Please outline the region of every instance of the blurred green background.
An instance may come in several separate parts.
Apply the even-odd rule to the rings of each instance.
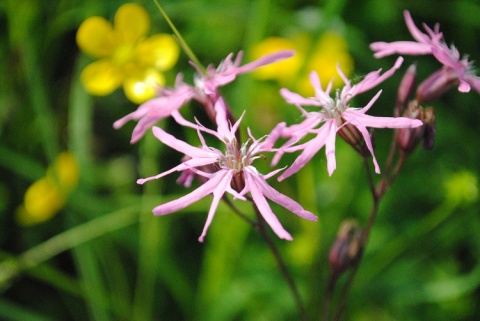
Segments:
[[[106,97],[89,96],[79,82],[79,73],[92,59],[80,52],[74,38],[79,25],[87,18],[96,14],[112,21],[114,13],[124,1],[3,0],[0,4],[0,248],[0,320],[297,320],[297,312],[290,293],[261,237],[222,203],[203,245],[197,242],[211,201],[209,197],[178,213],[154,218],[151,208],[185,193],[174,175],[137,187],[136,178],[149,176],[173,167],[181,157],[148,134],[136,145],[129,144],[133,122],[116,131],[111,123],[138,107],[126,99],[121,89]],[[382,203],[374,229],[345,310],[344,320],[480,320],[480,213],[478,208],[479,138],[480,107],[478,93],[459,94],[455,88],[434,104],[437,120],[436,147],[431,151],[416,150]],[[343,34],[354,63],[353,77],[359,77],[371,71],[391,66],[395,58],[374,59],[367,45],[375,41],[411,40],[401,12],[408,8],[417,24],[440,22],[446,40],[474,60],[480,60],[480,4],[478,0],[408,1],[382,0],[351,1],[229,0],[174,0],[160,2],[202,64],[217,64],[231,52],[246,51],[245,62],[255,44],[270,36],[286,37],[295,32],[307,33],[314,39],[331,30]],[[328,274],[327,255],[341,220],[354,217],[364,224],[372,205],[360,157],[340,139],[337,143],[337,171],[329,178],[323,151],[305,169],[280,184],[271,178],[270,183],[319,216],[319,223],[301,221],[282,208],[273,206],[285,228],[293,234],[294,242],[276,241],[303,295],[311,321],[319,319],[321,302]],[[222,90],[237,117],[247,109],[243,126],[249,126],[256,137],[267,134],[277,121],[299,119],[299,112],[278,96],[279,84],[273,81],[259,81],[251,75],[243,75]],[[79,181],[58,213],[44,223],[22,225],[17,216],[28,187],[46,175],[60,151],[71,151],[79,165]],[[384,91],[370,114],[391,115],[398,82],[409,64],[418,62],[418,79],[423,79],[440,67],[433,57],[407,57],[400,72],[380,86]],[[152,33],[172,33],[152,1],[137,1],[150,12]],[[382,167],[392,135],[391,130],[376,130],[376,155]],[[165,74],[171,87],[177,72],[185,72],[185,81],[191,83],[193,71],[184,52],[175,68]],[[355,99],[356,106],[364,106],[374,94],[374,90]],[[178,129],[170,118],[159,123],[169,129]],[[294,160],[292,155],[286,155],[283,166]],[[259,165],[266,174],[268,160]],[[192,114],[201,109],[192,104]],[[260,113],[265,121],[257,121]],[[251,209],[239,204],[247,212]]]

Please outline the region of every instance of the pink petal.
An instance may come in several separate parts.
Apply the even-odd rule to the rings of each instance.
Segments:
[[[153,209],[153,213],[156,215],[164,215],[172,213],[182,209],[201,199],[210,194],[216,189],[228,173],[228,171],[224,170],[220,170],[212,176],[212,178],[187,195],[158,206]]]
[[[465,77],[465,81],[470,84],[471,88],[472,86],[474,90],[480,93],[480,78],[475,76],[467,75]]]
[[[301,205],[292,199],[285,195],[279,192],[267,183],[262,175],[256,173],[251,169],[247,169],[251,174],[251,179],[255,181],[257,185],[265,196],[271,200],[287,209],[293,213],[305,219],[312,221],[317,221],[317,216],[310,212],[305,210]]]
[[[152,130],[154,134],[161,142],[183,154],[187,155],[193,158],[201,158],[216,159],[218,158],[218,154],[212,151],[208,151],[197,147],[192,146],[185,142],[180,140],[169,134],[162,129],[158,127],[153,127]]]
[[[408,118],[404,117],[377,117],[364,114],[360,111],[350,109],[343,113],[343,118],[348,122],[355,126],[361,126],[379,128],[413,128],[418,127],[423,125],[422,121],[415,119]]]
[[[420,31],[416,26],[409,12],[410,11],[405,10],[404,13],[404,17],[407,27],[409,30],[411,34],[414,39],[421,43],[429,43],[430,39],[427,35]]]
[[[432,53],[432,46],[429,44],[420,43],[409,41],[397,41],[389,43],[385,42],[375,42],[370,44],[370,49],[375,52],[374,55],[375,58],[380,58],[391,55],[395,54],[408,55],[426,55]]]
[[[279,182],[297,172],[310,161],[317,152],[326,144],[327,140],[331,135],[336,136],[336,121],[337,120],[333,119],[326,122],[318,131],[316,137],[306,143],[302,145],[303,149],[302,153],[298,156],[292,164],[278,179]]]
[[[133,131],[130,143],[135,143],[141,139],[145,135],[146,131],[162,119],[166,118],[170,116],[170,111],[163,109],[154,109],[151,110],[139,120]]]
[[[282,96],[288,103],[293,104],[299,105],[316,106],[322,106],[322,103],[315,99],[311,98],[305,98],[300,95],[296,93],[294,93],[285,88],[280,89],[280,93]]]
[[[272,229],[277,236],[282,239],[293,240],[292,236],[284,229],[278,219],[272,211],[270,207],[256,181],[253,175],[248,171],[244,171],[245,177],[245,182],[256,205],[261,214],[267,223]]]
[[[471,87],[468,83],[468,82],[465,81],[460,79],[460,83],[458,87],[458,89],[461,93],[462,92],[466,93],[470,91]]]
[[[223,196],[225,192],[230,185],[233,173],[230,169],[229,171],[222,171],[226,173],[218,183],[213,192],[213,200],[210,207],[206,222],[203,229],[202,233],[199,238],[199,242],[203,242],[205,236],[212,221],[219,203]]]
[[[373,146],[371,140],[370,134],[366,128],[367,127],[361,126],[356,126],[359,131],[361,132],[365,142],[368,149],[371,154],[373,163],[374,163],[375,172],[378,174],[380,174],[380,168],[374,154]]]
[[[336,134],[337,128],[336,124],[332,122],[329,122],[324,125],[328,125],[330,128],[327,130],[330,132],[326,139],[325,150],[327,161],[327,168],[329,175],[330,176],[331,176],[336,168],[335,146]]]
[[[236,72],[238,74],[245,73],[265,65],[273,63],[277,61],[286,59],[291,57],[295,55],[295,51],[291,50],[283,50],[274,53],[263,56],[256,60],[238,68]]]
[[[360,82],[353,86],[351,90],[345,94],[352,97],[356,95],[367,91],[375,87],[393,75],[398,68],[402,65],[404,59],[402,57],[398,57],[393,67],[382,74],[380,74],[381,70],[375,71],[370,73]]]

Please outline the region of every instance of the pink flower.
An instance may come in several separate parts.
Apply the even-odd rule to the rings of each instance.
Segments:
[[[204,91],[208,95],[216,95],[218,88],[234,81],[237,75],[249,72],[255,69],[293,56],[295,51],[289,50],[284,50],[266,55],[254,61],[242,66],[240,64],[244,53],[241,50],[237,55],[235,61],[232,61],[233,53],[229,54],[223,62],[216,68],[212,65],[209,65],[204,73],[196,66],[192,64],[197,70],[198,76],[195,80],[196,86]]]
[[[181,164],[169,170],[155,176],[144,179],[139,179],[137,183],[142,184],[149,180],[157,179],[174,172],[191,171],[205,178],[205,182],[192,192],[180,198],[158,206],[152,211],[156,215],[166,215],[182,209],[212,193],[213,198],[205,226],[198,240],[202,243],[212,221],[219,203],[226,193],[230,194],[236,199],[246,200],[245,194],[249,193],[258,210],[277,236],[283,239],[292,240],[291,236],[283,227],[271,209],[266,199],[269,199],[291,211],[295,214],[305,219],[316,221],[317,217],[305,209],[298,203],[277,191],[268,184],[265,180],[281,171],[277,170],[263,176],[252,164],[254,160],[260,157],[259,153],[271,151],[268,139],[255,139],[248,130],[251,139],[239,147],[235,135],[242,117],[232,126],[227,121],[225,104],[221,96],[215,105],[217,126],[217,131],[213,131],[198,124],[193,124],[182,118],[178,112],[173,114],[176,120],[183,125],[196,129],[201,143],[201,147],[195,147],[175,138],[158,127],[153,127],[153,133],[160,141],[174,149],[188,156]],[[206,145],[202,132],[208,133],[216,137],[225,144],[225,152]],[[207,165],[216,167],[217,171],[211,173],[200,170]]]
[[[183,75],[178,73],[176,80],[175,88],[165,88],[161,90],[159,97],[150,100],[139,106],[137,110],[114,122],[113,127],[117,129],[121,128],[126,123],[131,120],[135,120],[138,121],[132,134],[131,143],[137,142],[145,133],[148,129],[160,120],[168,117],[175,111],[176,111],[193,98],[200,100],[197,90],[193,87],[183,82]]]
[[[174,88],[164,88],[160,90],[158,97],[150,100],[139,106],[137,110],[116,121],[113,126],[117,129],[121,127],[127,122],[131,120],[139,121],[132,134],[131,144],[137,142],[145,133],[148,129],[160,120],[171,116],[172,112],[179,110],[186,103],[193,99],[204,105],[207,111],[211,110],[219,96],[218,88],[227,84],[235,80],[236,76],[268,64],[293,56],[294,51],[286,50],[264,56],[243,66],[239,66],[242,56],[241,50],[233,63],[232,60],[233,54],[228,55],[226,59],[221,63],[217,69],[212,65],[208,66],[205,73],[192,63],[199,73],[195,77],[195,87],[184,83],[182,74],[177,75],[175,86]]]
[[[443,35],[439,30],[439,24],[437,23],[432,30],[425,24],[423,24],[426,34],[422,32],[416,27],[410,14],[408,11],[404,11],[404,17],[408,28],[411,34],[416,41],[400,41],[388,43],[386,42],[374,42],[369,47],[375,52],[374,57],[379,58],[394,54],[409,55],[422,55],[431,54],[443,65],[441,72],[435,75],[435,79],[429,82],[441,83],[442,85],[438,87],[444,91],[442,86],[451,83],[451,79],[454,78],[460,92],[469,92],[472,86],[478,92],[480,92],[480,78],[475,76],[472,62],[468,61],[467,57],[461,58],[459,52],[454,46],[448,47],[442,39]]]
[[[310,79],[315,91],[315,97],[306,98],[282,88],[281,93],[288,103],[296,105],[302,112],[306,119],[301,123],[286,128],[285,124],[277,126],[272,134],[272,140],[281,137],[290,138],[280,149],[274,160],[273,164],[279,161],[282,153],[287,152],[302,151],[291,166],[280,176],[279,180],[285,179],[298,171],[325,145],[328,171],[330,176],[336,168],[335,147],[336,132],[347,126],[353,126],[359,131],[369,152],[372,156],[376,173],[380,172],[378,164],[374,155],[371,139],[366,127],[383,128],[409,128],[421,126],[422,121],[401,117],[378,117],[365,115],[381,93],[381,89],[364,108],[350,107],[349,103],[352,98],[376,86],[392,75],[400,66],[403,60],[399,58],[394,66],[384,74],[380,74],[381,70],[369,73],[362,81],[352,86],[338,66],[337,67],[338,72],[346,84],[342,90],[336,92],[335,98],[330,98],[330,92],[332,87],[330,83],[325,91],[321,88],[320,80],[315,72],[311,72]],[[317,135],[312,139],[300,145],[292,145],[309,134]],[[308,112],[300,106],[314,106],[322,108],[317,111]],[[323,125],[318,128],[319,123]]]

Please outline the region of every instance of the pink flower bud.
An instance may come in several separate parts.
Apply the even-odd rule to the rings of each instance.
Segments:
[[[394,116],[397,117],[401,115],[404,109],[405,103],[409,98],[412,93],[416,80],[416,64],[412,64],[407,70],[401,81],[400,85],[398,89],[397,97],[396,106],[394,110]]]
[[[341,273],[355,264],[360,256],[363,249],[361,242],[362,231],[355,220],[346,220],[341,223],[336,239],[330,250],[329,257],[329,262],[333,272],[337,274]]]
[[[366,157],[370,155],[370,152],[367,147],[364,139],[360,131],[354,125],[348,124],[344,124],[337,132],[340,137],[350,145],[363,157]],[[373,128],[370,132],[370,137],[372,141],[372,144],[374,147],[375,143],[373,139],[373,135],[374,131],[373,132]]]
[[[424,132],[424,140],[423,145],[424,149],[429,150],[433,149],[434,145],[434,141],[436,133],[436,128],[435,111],[433,107],[429,107],[424,110],[423,120],[425,129]]]
[[[418,105],[418,102],[415,100],[410,102],[404,115],[406,117],[414,119],[418,119],[423,122],[423,126],[409,129],[405,128],[399,129],[396,137],[397,145],[401,151],[408,155],[413,151],[422,140],[424,148],[428,150],[433,148],[436,131],[435,122],[435,112],[433,108],[429,107],[425,109]]]

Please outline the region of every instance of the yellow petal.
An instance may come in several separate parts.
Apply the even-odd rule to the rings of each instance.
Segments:
[[[153,67],[164,71],[172,68],[176,63],[179,57],[180,49],[175,39],[170,34],[157,34],[141,42],[138,46],[136,52],[138,61],[143,65]]]
[[[115,15],[114,22],[114,28],[120,41],[126,43],[133,43],[139,40],[143,37],[145,37],[150,27],[150,19],[147,11],[141,6],[137,4],[133,3],[128,3],[119,7]]]
[[[66,194],[68,193],[77,185],[79,176],[79,171],[78,164],[73,154],[69,152],[62,152],[56,159],[53,165],[49,168],[47,172],[47,176],[57,183],[58,187]]]
[[[65,204],[65,197],[59,190],[52,180],[45,177],[33,183],[27,190],[24,197],[24,204],[20,211],[17,212],[17,219],[21,222],[29,221],[35,223],[46,221],[55,215]]]
[[[120,86],[123,79],[123,73],[117,66],[107,59],[103,59],[89,64],[82,72],[80,76],[81,81],[87,92],[93,95],[103,96],[111,93]]]
[[[80,49],[85,53],[95,58],[102,58],[111,55],[115,46],[114,34],[112,25],[105,19],[101,17],[94,16],[87,19],[80,25],[76,35],[76,42]]]
[[[136,75],[128,77],[124,82],[123,86],[125,94],[129,100],[137,104],[140,104],[156,96],[158,88],[165,84],[165,79],[163,75],[159,72],[153,69],[149,69],[142,73],[139,73]]]

